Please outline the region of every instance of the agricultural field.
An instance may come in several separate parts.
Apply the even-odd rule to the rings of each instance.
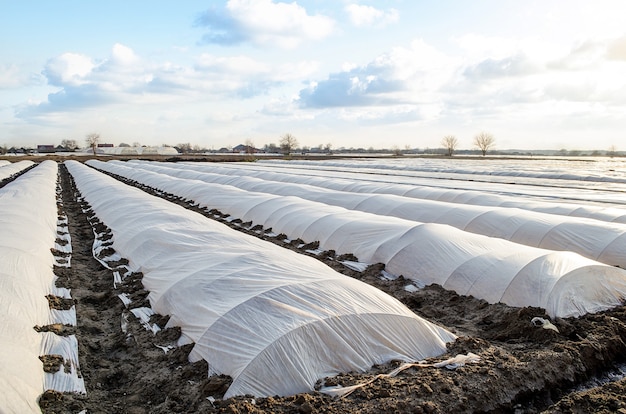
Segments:
[[[607,158],[576,160],[379,159],[279,160],[228,163],[139,161],[134,159],[0,162],[0,257],[1,292],[0,338],[3,342],[0,411],[59,413],[100,412],[154,413],[231,412],[490,412],[497,413],[626,412],[626,307],[626,162]]]

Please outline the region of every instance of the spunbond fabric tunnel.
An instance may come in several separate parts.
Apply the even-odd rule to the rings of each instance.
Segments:
[[[540,249],[496,238],[465,232],[451,226],[432,223],[424,223],[348,209],[291,196],[282,196],[243,190],[229,185],[209,183],[189,178],[181,179],[143,169],[144,164],[90,161],[89,164],[193,201],[203,207],[218,210],[235,218],[271,229],[276,233],[283,233],[293,240],[299,238],[307,243],[318,241],[322,250],[334,250],[339,254],[352,253],[365,263],[384,263],[387,271],[426,284],[435,283],[464,295],[471,295],[491,303],[502,302],[512,306],[535,306],[544,308],[550,316],[565,317],[584,315],[620,305],[626,295],[626,271],[594,261],[571,252]]]
[[[85,392],[84,383],[76,371],[78,364],[78,346],[74,335],[61,336],[51,332],[37,332],[33,327],[55,324],[76,325],[75,309],[67,310],[51,310],[47,295],[69,298],[69,289],[56,288],[53,267],[57,263],[50,249],[64,249],[56,242],[59,237],[59,219],[56,200],[57,162],[47,160],[41,163],[0,189],[0,293],[0,390],[0,413],[41,413],[37,400],[45,390],[55,390],[61,392]],[[43,355],[56,355],[62,357],[68,368],[57,372],[45,372],[39,357]],[[34,165],[30,161],[25,167]]]
[[[34,162],[29,160],[22,160],[12,163],[7,162],[0,164],[0,181],[7,179],[14,175],[19,173],[28,168],[34,166]]]
[[[382,174],[380,169],[372,169],[365,173],[361,173],[361,167],[355,168],[353,163],[350,173],[339,171],[332,165],[326,167],[318,161],[301,165],[295,161],[286,162],[263,160],[253,163],[220,163],[216,165],[209,163],[176,163],[177,169],[183,169],[193,172],[204,172],[237,177],[252,177],[267,181],[298,184],[354,193],[381,194],[390,194],[411,198],[470,205],[516,208],[542,213],[584,218],[590,218],[602,221],[626,224],[626,209],[621,207],[624,203],[615,204],[615,197],[605,200],[606,192],[594,196],[593,192],[577,193],[576,201],[559,199],[545,202],[546,190],[538,191],[527,190],[527,195],[515,185],[514,190],[505,184],[483,182],[480,190],[472,187],[477,183],[470,178],[464,183],[456,179],[445,182],[437,178],[423,178],[410,182],[410,177],[405,177],[407,182],[395,182],[396,176],[391,179]],[[171,163],[151,162],[150,164],[171,167]],[[587,196],[592,203],[580,203]],[[132,159],[131,163],[144,163],[146,162]],[[461,184],[472,188],[457,188]],[[614,201],[607,204],[602,201]],[[555,196],[552,190],[550,195]],[[335,167],[341,169],[341,165]]]
[[[405,189],[402,195],[377,193],[381,186],[370,183],[356,183],[330,177],[322,181],[324,188],[306,183],[317,177],[289,176],[283,173],[267,172],[262,174],[263,178],[246,176],[251,173],[245,168],[201,166],[182,166],[160,163],[132,162],[135,168],[145,169],[178,177],[234,186],[244,190],[279,195],[291,195],[310,200],[354,210],[426,223],[446,224],[468,232],[504,239],[520,244],[552,250],[572,251],[589,258],[613,266],[626,267],[626,224],[571,216],[530,211],[523,208],[479,205],[468,205],[463,203],[414,198],[408,195],[413,191]],[[389,191],[395,185],[386,185],[384,191]],[[299,182],[281,182],[285,179]],[[582,211],[578,207],[574,211]]]
[[[401,160],[395,159],[391,162],[337,159],[333,161],[278,160],[260,159],[254,163],[223,164],[219,167],[237,174],[244,170],[259,178],[272,179],[279,175],[280,181],[305,183],[318,186],[356,192],[395,194],[409,197],[487,206],[517,207],[528,210],[577,217],[587,217],[605,221],[626,223],[626,212],[618,192],[610,191],[624,186],[626,180],[617,172],[611,172],[612,166],[599,163],[592,173],[584,173],[593,164],[583,160],[582,174],[574,173],[569,161],[557,171],[552,171],[554,160],[544,160],[544,165],[539,170],[536,163],[515,162],[510,159],[498,161],[492,159],[483,171],[470,160],[457,159],[451,164],[446,160],[428,160],[421,158]],[[431,163],[438,164],[434,169],[426,166]],[[465,162],[469,163],[463,168],[457,168]]]
[[[234,380],[224,397],[247,394],[259,396],[286,395],[312,390],[317,379],[343,372],[368,370],[372,365],[395,359],[413,361],[445,353],[445,343],[455,339],[453,334],[417,316],[398,301],[377,289],[336,272],[317,260],[240,233],[203,216],[129,186],[75,161],[66,161],[66,165],[83,197],[101,221],[112,230],[115,251],[129,260],[130,269],[144,273],[143,283],[150,292],[149,300],[155,312],[171,316],[167,326],[180,326],[183,334],[181,342],[195,342],[190,359],[204,358],[208,363],[210,372],[230,375]]]

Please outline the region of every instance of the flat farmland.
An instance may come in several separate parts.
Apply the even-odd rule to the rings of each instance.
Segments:
[[[59,208],[67,218],[67,230],[71,239],[71,266],[53,266],[57,286],[70,290],[77,320],[56,330],[55,335],[74,335],[78,344],[77,376],[84,381],[85,392],[43,391],[37,402],[43,412],[378,412],[615,412],[626,409],[623,374],[626,328],[622,236],[626,213],[626,171],[620,160],[422,160],[418,159],[276,160],[234,163],[99,160],[58,163]],[[183,286],[183,275],[198,275],[200,268],[222,273],[228,256],[233,258],[228,267],[250,263],[235,274],[252,285],[251,273],[271,281],[285,274],[297,281],[314,269],[358,282],[368,286],[362,296],[392,298],[394,305],[431,325],[445,344],[443,350],[411,359],[397,356],[318,377],[310,389],[292,393],[275,391],[281,382],[294,383],[285,369],[252,371],[250,381],[268,385],[269,393],[234,392],[240,373],[229,373],[202,350],[212,348],[220,333],[195,336],[193,325],[176,304],[181,300],[207,307],[230,300],[225,293],[166,294],[160,283]],[[172,246],[192,245],[186,255],[174,255],[175,246],[155,257],[156,246],[140,247],[145,240],[125,236],[131,230],[145,238],[144,227],[173,232],[167,225],[142,225],[140,219],[150,214],[116,199],[127,187],[142,193],[142,204],[162,213],[174,205],[192,220],[211,221],[219,235],[224,227],[245,237],[231,248],[216,241],[196,266],[193,243],[206,233],[199,226],[189,230],[187,242],[173,242]],[[339,360],[346,352],[333,345],[295,351],[285,344],[285,361],[295,352],[303,363],[324,358]],[[394,347],[403,340],[386,332],[394,325],[370,321],[355,328],[367,342],[382,335]],[[326,312],[340,313],[327,299],[338,287],[321,294],[302,294]],[[90,185],[82,171],[94,180],[104,180],[103,188],[121,186],[107,195],[105,189],[88,196]],[[37,162],[30,170],[3,182],[5,189],[41,167]],[[415,329],[414,342],[422,344],[428,335]],[[254,342],[251,333],[241,336],[243,347]],[[289,251],[289,258],[271,259],[275,252]],[[436,364],[461,355],[461,363]],[[422,362],[394,373],[404,362]],[[138,218],[119,224],[115,217],[132,217]]]

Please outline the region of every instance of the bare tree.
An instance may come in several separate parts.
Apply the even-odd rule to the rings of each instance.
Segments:
[[[86,143],[88,147],[92,148],[93,154],[94,155],[96,155],[96,149],[98,145],[100,139],[100,135],[97,133],[91,133],[86,136]]]
[[[264,149],[263,149],[265,153],[278,153],[279,151],[279,150],[275,143],[268,143],[270,144],[265,144]]]
[[[281,149],[284,155],[287,156],[298,146],[298,142],[296,138],[292,134],[288,133],[281,137],[279,142],[280,146]]]
[[[78,148],[78,144],[77,144],[76,140],[70,139],[65,139],[61,141],[61,146],[66,149],[68,150],[72,150],[72,151]]]
[[[474,145],[481,151],[483,156],[485,156],[488,150],[492,149],[495,145],[495,139],[493,135],[489,133],[485,132],[481,132],[474,137]]]
[[[607,152],[607,156],[608,155],[612,158],[616,155],[617,151],[617,149],[616,145],[611,145],[608,150]]]
[[[253,139],[246,139],[244,144],[245,146],[245,150],[246,154],[254,154],[255,150],[254,143],[252,140]]]
[[[180,143],[175,147],[182,153],[190,153],[192,149],[192,147],[190,143]]]
[[[456,137],[452,135],[447,135],[442,138],[441,145],[446,149],[447,153],[448,156],[452,156],[455,150],[457,149],[458,145],[458,141]]]

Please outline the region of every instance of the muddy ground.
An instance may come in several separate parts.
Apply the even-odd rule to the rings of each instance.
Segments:
[[[626,362],[626,307],[579,318],[552,321],[560,332],[533,326],[532,317],[547,317],[541,308],[514,308],[458,295],[434,285],[412,292],[404,288],[411,283],[401,278],[390,280],[381,277],[382,265],[372,265],[364,272],[355,271],[343,265],[333,251],[314,255],[340,272],[376,286],[397,298],[419,315],[447,328],[460,337],[449,346],[449,354],[433,360],[438,361],[459,354],[475,353],[481,360],[451,370],[443,368],[408,368],[393,378],[382,377],[342,398],[333,398],[317,391],[286,397],[255,398],[250,396],[221,400],[231,378],[223,376],[208,378],[206,362],[191,364],[187,361],[190,345],[165,351],[161,348],[174,344],[180,333],[178,329],[161,330],[156,335],[146,330],[129,309],[150,305],[139,274],[131,274],[121,283],[114,283],[113,272],[92,256],[95,227],[99,233],[106,230],[80,201],[65,168],[60,164],[63,208],[68,218],[73,250],[71,268],[55,268],[60,285],[71,288],[79,319],[76,327],[65,327],[60,331],[75,334],[79,342],[80,366],[87,390],[86,395],[46,392],[39,400],[44,413],[153,413],[377,413],[381,412],[414,413],[591,413],[626,413],[626,380],[615,380],[598,386],[602,378],[614,378],[617,364]],[[245,232],[308,255],[301,241],[286,242],[282,237],[271,237],[248,223],[226,222],[218,212],[201,210],[171,196],[172,201]],[[339,384],[346,386],[366,382],[397,367],[400,362],[392,361],[365,373],[347,373],[324,380],[326,385]],[[168,315],[154,315],[150,321],[164,328]],[[123,292],[132,300],[127,307],[117,296]],[[123,261],[108,266],[124,265]]]

